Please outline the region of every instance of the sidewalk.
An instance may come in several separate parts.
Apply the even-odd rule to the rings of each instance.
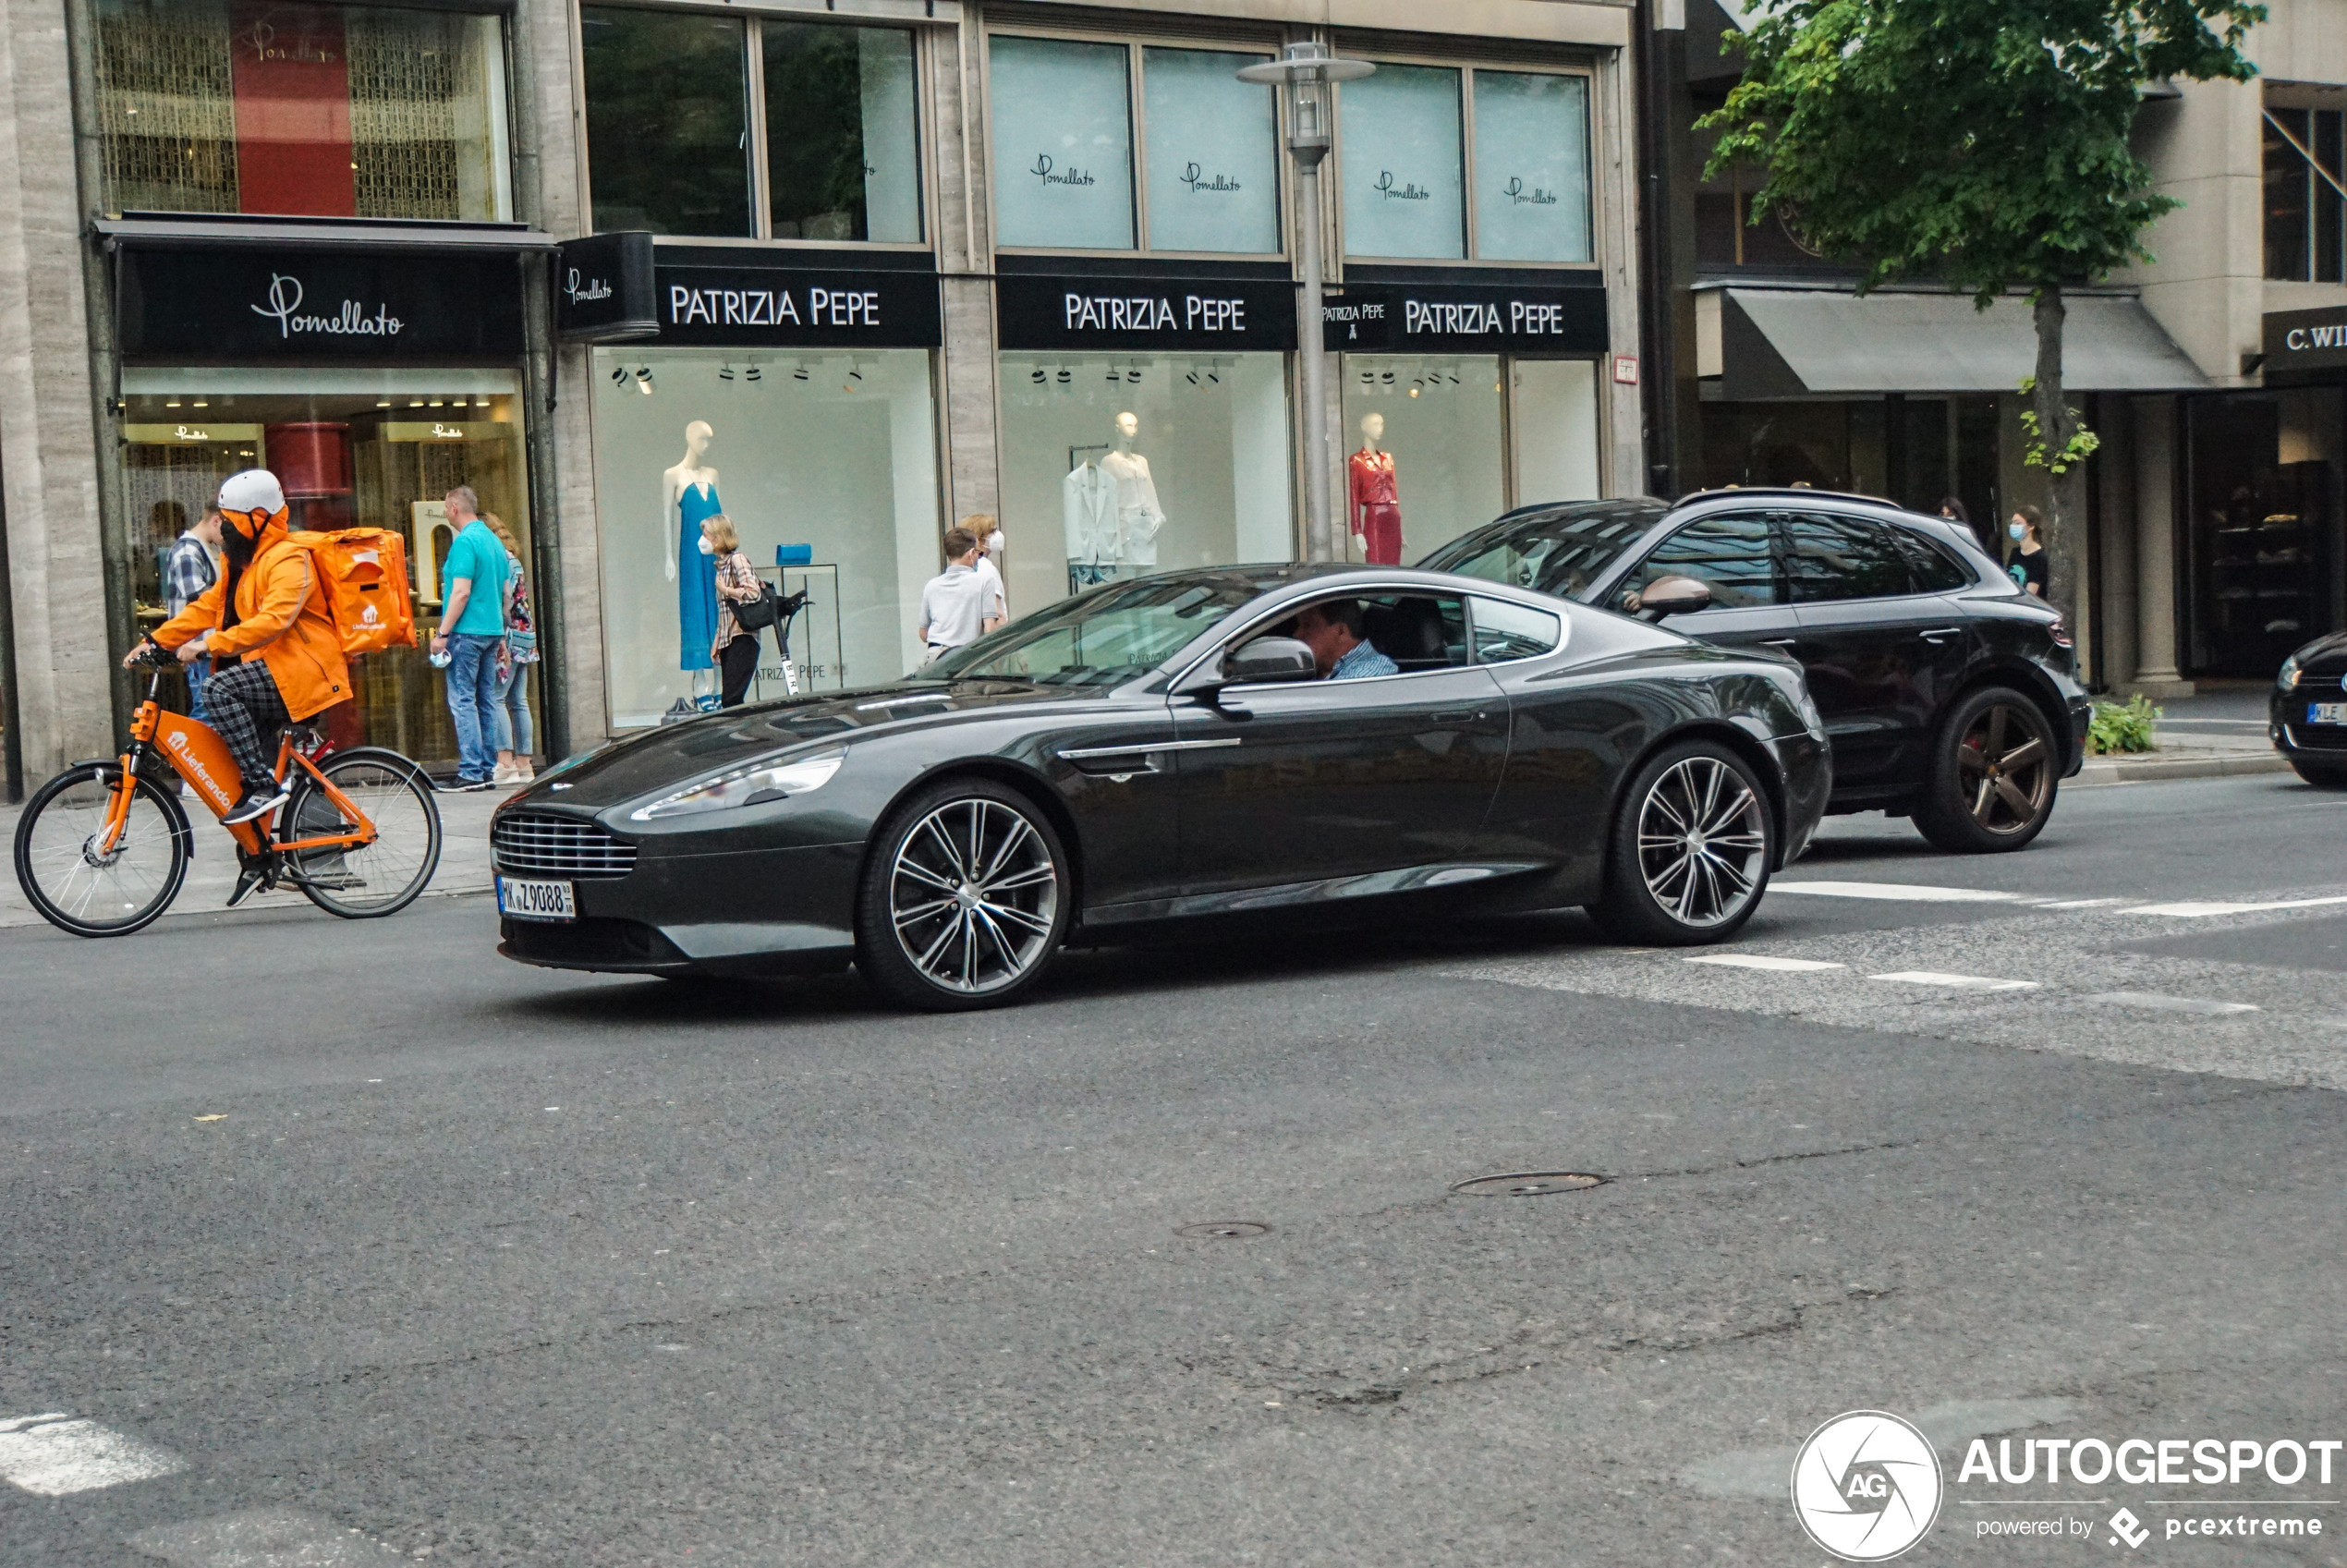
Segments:
[[[2162,715],[2157,725],[2158,750],[2148,753],[2090,757],[2070,787],[2152,781],[2287,772],[2290,765],[2274,750],[2267,730],[2268,683],[2258,681],[2203,680],[2193,697],[2158,702]]]
[[[499,790],[477,794],[436,796],[444,832],[439,867],[423,897],[490,893],[488,821],[495,808],[514,792]],[[164,918],[223,910],[235,883],[237,861],[228,835],[197,801],[186,800],[193,827],[193,852],[184,885]],[[12,864],[0,878],[0,928],[43,924],[18,887]],[[300,892],[288,889],[257,895],[242,907],[246,910],[310,906]],[[0,805],[0,841],[12,845],[20,807]]]

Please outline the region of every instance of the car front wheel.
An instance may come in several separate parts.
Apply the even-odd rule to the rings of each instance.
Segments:
[[[1607,933],[1622,940],[1658,945],[1688,945],[1726,940],[1747,920],[1766,888],[1772,857],[1772,820],[1762,786],[1748,764],[1719,742],[1696,740],[1667,748],[1647,762],[1633,779],[1611,831],[1604,894],[1588,911]]]
[[[955,1011],[1002,1005],[1032,986],[1059,947],[1072,915],[1072,884],[1066,854],[1049,819],[1026,796],[991,780],[948,781],[920,792],[892,815],[873,840],[857,903],[857,967],[882,994],[903,1005],[931,1011]]]
[[[2051,815],[2057,790],[2058,753],[2052,730],[2043,711],[2025,694],[2013,688],[1989,687],[1967,694],[1948,711],[1935,738],[1930,769],[1913,818],[1917,828],[1933,845],[1951,853],[1996,853],[2020,849],[2035,839]]]

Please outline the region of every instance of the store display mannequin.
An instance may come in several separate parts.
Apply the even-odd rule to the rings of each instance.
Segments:
[[[685,428],[686,452],[681,461],[663,473],[663,522],[666,577],[677,584],[680,627],[680,670],[698,671],[712,669],[711,650],[716,633],[717,602],[713,558],[701,551],[701,522],[723,510],[718,494],[718,471],[702,461],[714,432],[708,422],[695,419]]]
[[[1118,561],[1124,566],[1153,568],[1158,560],[1155,538],[1167,520],[1160,506],[1148,459],[1133,451],[1137,436],[1138,420],[1135,414],[1126,410],[1115,416],[1113,449],[1101,459],[1101,470],[1115,481]]]
[[[1402,557],[1402,529],[1393,456],[1380,446],[1386,430],[1383,414],[1370,411],[1360,420],[1364,444],[1348,461],[1348,518],[1355,540],[1368,565],[1398,565]]]

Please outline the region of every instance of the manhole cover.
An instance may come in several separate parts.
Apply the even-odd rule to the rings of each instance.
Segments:
[[[1245,1239],[1268,1234],[1271,1228],[1268,1224],[1251,1222],[1224,1221],[1191,1223],[1176,1227],[1176,1234],[1189,1239]]]
[[[1459,1195],[1483,1197],[1534,1197],[1590,1188],[1604,1183],[1606,1178],[1597,1174],[1567,1172],[1543,1172],[1498,1174],[1455,1184],[1451,1190]]]

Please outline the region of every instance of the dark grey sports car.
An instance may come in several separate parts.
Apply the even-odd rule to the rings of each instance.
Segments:
[[[1831,785],[1824,727],[1791,661],[1709,646],[1623,615],[1494,583],[1408,569],[1283,565],[1173,572],[1102,587],[1021,619],[891,687],[736,709],[624,740],[550,772],[497,812],[492,831],[505,955],[548,966],[658,975],[809,972],[855,965],[893,1000],[936,1010],[999,1004],[1029,987],[1063,943],[1121,942],[1202,918],[1423,922],[1453,913],[1587,906],[1610,931],[1648,944],[1715,942],[1733,933],[1818,823]]]

